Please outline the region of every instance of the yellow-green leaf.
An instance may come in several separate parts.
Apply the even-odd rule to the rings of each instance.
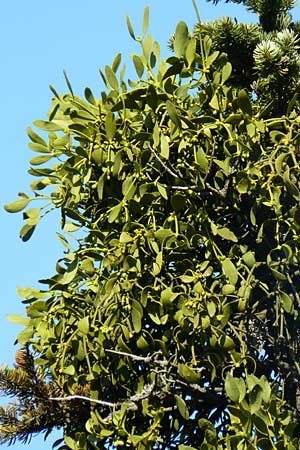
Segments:
[[[16,200],[13,202],[4,205],[4,208],[7,212],[14,213],[22,211],[28,204],[31,200],[31,198],[22,198],[17,200]]]
[[[238,272],[235,266],[229,258],[225,258],[222,262],[222,270],[224,274],[228,279],[230,284],[231,284],[234,286],[236,285],[238,278]]]
[[[188,28],[185,22],[184,21],[180,21],[177,26],[176,28],[173,45],[174,46],[174,50],[176,57],[181,57],[183,53],[188,37]]]
[[[188,420],[189,418],[189,411],[185,402],[181,397],[176,394],[174,395],[179,412],[184,419]]]
[[[78,329],[82,334],[87,335],[89,331],[89,316],[86,316],[78,321]]]

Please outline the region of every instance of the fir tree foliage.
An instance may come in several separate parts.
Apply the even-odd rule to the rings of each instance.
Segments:
[[[283,117],[270,117],[232,77],[238,77],[238,67],[233,68],[228,57],[202,29],[195,36],[182,21],[177,25],[173,41],[174,53],[166,60],[160,60],[160,46],[147,32],[150,11],[146,7],[141,34],[138,38],[128,17],[127,22],[130,35],[140,47],[140,52],[132,56],[137,79],[125,81],[125,70],[119,54],[100,73],[106,87],[99,99],[86,87],[84,99],[75,94],[67,77],[68,93],[59,94],[52,86],[53,100],[47,120],[37,120],[28,131],[31,149],[35,155],[30,161],[29,173],[34,177],[30,195],[24,193],[4,207],[11,213],[23,212],[24,223],[19,236],[26,242],[40,223],[54,207],[60,211],[62,228],[58,234],[64,250],[53,275],[41,280],[43,288],[27,288],[18,290],[28,311],[24,327],[18,337],[21,349],[13,369],[3,368],[0,373],[0,386],[3,393],[17,397],[16,403],[0,411],[0,433],[2,442],[26,441],[34,432],[63,428],[64,442],[55,443],[60,450],[138,449],[185,450],[297,450],[300,445],[300,300],[299,296],[300,228],[300,122],[295,98],[291,99]],[[257,27],[249,26],[249,32],[257,33]]]
[[[37,371],[33,356],[30,352],[28,346],[25,346],[16,352],[16,362],[14,368],[2,367],[0,370],[0,388],[2,395],[12,397],[13,401],[4,407],[0,407],[0,444],[6,443],[13,444],[18,440],[24,443],[28,442],[33,434],[44,432],[50,432],[54,426],[62,426],[66,423],[67,415],[62,406],[48,399],[59,392],[59,388],[51,383],[46,383],[43,376]]]
[[[245,88],[256,97],[261,107],[271,104],[269,109],[271,114],[280,116],[284,113],[292,96],[298,96],[300,87],[299,85],[300,71],[299,23],[294,23],[290,12],[297,3],[292,0],[241,0],[233,1],[235,3],[241,3],[258,16],[258,24],[250,25],[236,22],[229,18],[220,19],[210,23],[197,24],[196,29],[197,34],[200,28],[212,38],[214,48],[226,52],[234,68],[231,81],[237,86]],[[215,5],[220,1],[214,1]]]
[[[296,0],[226,0],[226,3],[230,2],[245,5],[250,12],[257,14],[259,18],[259,22],[262,28],[265,32],[269,32],[279,30],[286,28],[290,25],[291,20],[291,16],[289,11],[296,6]],[[218,4],[221,0],[207,0],[209,1],[213,1],[214,4]]]

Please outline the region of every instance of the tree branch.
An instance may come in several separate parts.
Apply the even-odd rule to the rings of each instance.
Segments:
[[[148,146],[151,151],[155,157],[164,168],[169,174],[176,178],[180,178],[180,176],[173,171],[165,164],[152,147],[148,144]]]
[[[50,400],[57,401],[69,401],[79,399],[79,400],[88,401],[92,403],[96,403],[101,405],[103,406],[114,407],[119,404],[104,401],[96,399],[93,399],[89,397],[78,395],[69,395],[71,396],[61,397],[49,397]]]

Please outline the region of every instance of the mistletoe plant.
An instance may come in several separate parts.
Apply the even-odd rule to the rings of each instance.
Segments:
[[[40,134],[29,127],[30,148],[37,154],[31,159],[29,173],[36,178],[31,185],[32,195],[21,193],[19,199],[5,206],[8,212],[23,212],[24,224],[19,235],[25,241],[30,238],[40,219],[53,209],[61,211],[62,231],[58,235],[65,249],[53,275],[41,281],[45,288],[19,290],[28,311],[24,328],[18,336],[24,362],[14,369],[2,369],[1,386],[3,393],[17,395],[20,402],[0,410],[0,433],[2,442],[9,442],[58,427],[64,430],[64,442],[55,443],[62,449],[82,450],[112,448],[201,450],[224,449],[261,449],[294,450],[299,448],[300,384],[299,351],[300,307],[299,290],[300,171],[299,166],[300,122],[291,102],[283,118],[265,118],[245,90],[231,86],[232,67],[225,53],[213,49],[214,44],[208,36],[192,36],[184,22],[177,24],[174,40],[174,56],[161,61],[159,44],[147,33],[149,11],[145,9],[142,36],[137,37],[128,18],[129,35],[141,45],[141,53],[132,56],[138,80],[125,83],[120,54],[100,73],[107,88],[97,99],[87,87],[84,100],[75,95],[67,78],[70,94],[59,94],[52,88],[54,96],[48,119],[33,122]]]

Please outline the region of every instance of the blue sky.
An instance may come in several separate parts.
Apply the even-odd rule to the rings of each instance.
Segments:
[[[10,324],[4,315],[22,313],[23,309],[16,292],[16,286],[37,286],[37,280],[53,275],[56,261],[64,251],[55,234],[59,229],[59,221],[57,216],[47,218],[39,227],[29,243],[23,243],[17,236],[22,223],[21,214],[8,214],[3,210],[2,205],[16,199],[19,191],[30,192],[27,187],[32,180],[27,173],[28,160],[33,156],[27,147],[28,141],[26,129],[35,119],[45,119],[52,95],[48,87],[51,83],[59,93],[67,90],[63,75],[65,68],[76,94],[83,95],[83,90],[88,85],[97,97],[102,89],[98,69],[111,62],[116,53],[121,52],[128,69],[127,73],[132,76],[130,53],[139,52],[139,47],[130,37],[127,30],[125,16],[129,14],[137,34],[141,31],[143,11],[147,4],[150,8],[150,33],[160,42],[164,56],[168,55],[167,43],[179,20],[184,20],[191,28],[196,20],[191,0],[112,0],[105,2],[98,0],[71,0],[44,2],[33,0],[10,0],[1,4],[0,31],[0,45],[2,68],[0,73],[1,99],[0,120],[2,173],[0,179],[0,215],[2,259],[1,270],[0,332],[0,363],[13,363],[15,350],[14,341],[19,329],[16,325]],[[231,15],[240,20],[255,20],[239,5],[221,3],[216,7],[204,0],[197,1],[202,20],[211,20],[217,17]],[[26,449],[35,450],[50,449],[54,440],[60,436],[56,433],[45,442],[39,437],[35,437],[27,447],[17,442],[12,448],[16,450]],[[299,19],[299,5],[295,14]]]

